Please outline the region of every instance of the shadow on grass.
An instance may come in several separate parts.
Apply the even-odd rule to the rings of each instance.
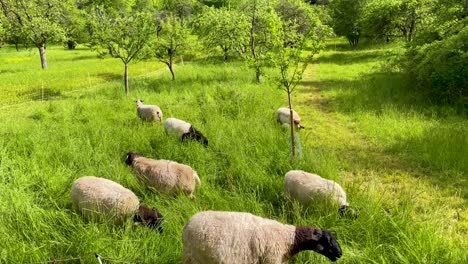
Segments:
[[[110,81],[121,80],[119,79],[123,80],[123,74],[109,73],[99,73],[95,75],[99,78],[100,78],[105,81]]]
[[[81,56],[77,56],[72,59],[72,61],[88,60],[98,59],[97,58],[99,57],[96,55],[83,55]]]
[[[27,98],[34,101],[45,101],[61,99],[65,99],[68,97],[64,95],[59,91],[49,88],[43,88],[45,89],[40,88],[36,88],[34,89],[28,90],[20,93],[18,94],[20,98],[21,97]]]
[[[228,56],[228,60],[224,60],[224,57],[220,55],[217,56],[211,56],[198,58],[194,58],[192,61],[192,62],[205,65],[218,65],[226,63],[239,62],[243,62],[243,60],[240,56],[236,56],[234,55]]]
[[[17,73],[23,71],[22,69],[14,69],[16,70],[10,69],[1,69],[0,72],[0,74],[6,74],[10,73],[12,74]]]
[[[316,64],[321,63],[326,63],[342,65],[358,63],[373,62],[381,60],[382,59],[378,56],[381,54],[381,51],[377,51],[367,52],[364,53],[356,51],[357,52],[352,52],[346,53],[346,56],[340,53],[336,53],[329,55],[324,55],[319,58],[312,63]]]
[[[166,74],[166,72],[159,76],[155,79],[137,79],[131,80],[131,86],[135,87],[139,90],[143,90],[151,92],[167,92],[172,90],[182,92],[192,89],[196,86],[210,86],[216,83],[222,84],[236,80],[236,75],[223,74],[220,72],[211,72],[211,74],[203,73],[191,73],[191,74],[175,72],[176,76],[176,80],[172,81],[170,71],[168,69]]]

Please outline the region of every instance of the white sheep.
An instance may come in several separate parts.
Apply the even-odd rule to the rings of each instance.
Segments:
[[[208,141],[206,137],[199,131],[196,129],[189,123],[179,119],[173,118],[169,118],[165,120],[164,127],[167,134],[170,134],[175,135],[183,140],[188,139],[195,140],[201,142],[204,146],[208,146]]]
[[[161,224],[164,217],[155,209],[151,209],[141,204],[137,196],[132,191],[113,181],[107,179],[91,176],[85,176],[76,180],[73,184],[71,190],[71,198],[74,207],[88,219],[96,219],[111,218],[115,224],[121,223],[132,215],[135,222],[142,222],[152,229],[157,227],[160,232],[162,232]]]
[[[287,263],[290,258],[304,250],[313,250],[325,256],[333,261],[341,257],[342,253],[340,246],[332,234],[328,231],[310,227],[298,227],[259,217],[248,213],[236,212],[204,211],[194,215],[183,229],[183,264],[273,264]]]
[[[286,197],[297,201],[304,206],[310,206],[316,196],[324,196],[331,199],[340,205],[340,213],[345,213],[349,205],[346,197],[346,193],[339,184],[331,180],[323,178],[318,175],[298,170],[293,170],[286,173],[284,184],[284,192]]]
[[[196,184],[201,185],[200,179],[196,171],[189,166],[168,160],[156,160],[144,157],[136,153],[131,152],[126,154],[126,164],[132,166],[138,178],[150,187],[151,187],[163,193],[174,194],[181,192],[185,193],[191,198],[195,198],[193,194]]]
[[[153,105],[144,105],[142,100],[138,99],[136,102],[137,106],[137,114],[139,118],[145,121],[157,121],[161,122],[163,117],[163,114],[159,106]]]
[[[281,125],[290,124],[290,112],[289,108],[283,107],[282,107],[277,110],[276,117],[277,120]],[[301,120],[297,112],[293,110],[293,122],[297,129],[300,129],[305,128],[300,124]]]

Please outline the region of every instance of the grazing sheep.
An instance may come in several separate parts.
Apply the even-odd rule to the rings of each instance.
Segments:
[[[165,193],[174,194],[181,191],[186,194],[191,198],[195,198],[193,194],[196,183],[201,187],[201,182],[196,171],[189,166],[172,161],[166,160],[157,160],[146,158],[137,153],[129,152],[126,156],[126,164],[133,167],[139,179],[146,183],[149,186],[154,188],[158,191]]]
[[[308,227],[298,227],[259,217],[248,213],[234,212],[204,211],[194,215],[183,230],[183,264],[213,264],[217,263],[230,264],[274,264],[287,263],[289,259],[304,250],[313,250],[334,261],[341,257],[342,251],[337,241],[329,231]]]
[[[208,146],[208,141],[206,137],[199,131],[194,128],[191,124],[179,119],[173,118],[168,118],[165,122],[164,127],[167,134],[171,134],[175,135],[179,137],[184,141],[186,139],[199,141],[200,142],[206,147]]]
[[[309,206],[313,200],[314,196],[318,195],[321,196],[326,196],[340,204],[340,213],[344,214],[349,205],[346,199],[346,194],[339,184],[331,180],[325,179],[315,174],[309,173],[299,170],[293,170],[286,173],[284,185],[284,192],[286,197],[296,200],[304,206]]]
[[[137,114],[139,118],[145,121],[149,121],[154,122],[152,121],[157,121],[161,122],[163,117],[163,114],[159,106],[153,105],[144,105],[142,100],[138,99],[136,102],[137,106]]]
[[[73,184],[71,190],[71,197],[74,207],[84,215],[88,219],[92,219],[108,217],[113,218],[114,223],[118,224],[133,215],[134,222],[141,222],[152,229],[157,228],[161,233],[163,228],[159,225],[162,223],[163,217],[156,209],[150,209],[140,203],[138,198],[132,191],[113,181],[107,179],[91,176],[85,176],[76,180]]]
[[[287,124],[289,125],[290,123],[290,112],[289,108],[284,107],[277,109],[276,117],[278,122],[282,125]],[[298,128],[296,129],[300,129],[304,128],[300,123],[301,120],[297,112],[293,110],[293,119],[294,125]]]

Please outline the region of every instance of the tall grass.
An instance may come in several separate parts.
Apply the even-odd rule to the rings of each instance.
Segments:
[[[198,61],[177,67],[179,79],[172,83],[169,75],[149,76],[131,79],[130,97],[125,97],[120,82],[111,82],[49,101],[32,101],[27,105],[11,106],[0,112],[0,221],[0,263],[25,263],[79,257],[86,263],[94,262],[94,252],[115,260],[142,263],[180,263],[182,250],[181,232],[184,225],[194,213],[204,210],[244,211],[296,225],[310,225],[333,230],[344,251],[341,263],[462,263],[467,261],[465,236],[467,229],[466,211],[461,213],[461,219],[455,220],[449,215],[456,206],[466,206],[466,199],[443,193],[433,197],[447,200],[448,205],[433,204],[428,208],[419,204],[420,196],[431,195],[438,189],[431,181],[421,181],[418,193],[411,185],[421,179],[405,182],[413,174],[383,165],[378,159],[414,157],[412,153],[389,148],[381,138],[389,136],[386,132],[371,129],[388,124],[377,119],[365,118],[365,109],[361,108],[362,113],[344,111],[338,99],[328,103],[307,104],[316,94],[307,89],[322,85],[325,80],[341,77],[348,68],[341,68],[330,61],[314,65],[313,70],[321,73],[306,77],[307,87],[297,93],[297,105],[307,128],[301,132],[302,158],[290,163],[288,132],[276,124],[274,114],[277,108],[286,104],[286,96],[268,79],[261,85],[254,84],[253,75],[242,62]],[[134,191],[145,204],[159,209],[165,218],[164,233],[160,234],[129,222],[121,226],[85,220],[71,208],[70,189],[73,180],[85,175],[95,175],[116,181]],[[152,158],[170,159],[193,166],[200,176],[203,186],[195,192],[197,199],[192,201],[186,197],[173,197],[152,192],[139,185],[129,168],[124,163],[124,153],[135,151]],[[303,169],[340,182],[347,191],[351,204],[359,209],[361,215],[355,220],[340,218],[336,205],[325,203],[306,209],[283,198],[283,176],[289,169]],[[166,117],[176,117],[189,121],[209,138],[209,148],[195,142],[183,143],[165,134],[162,124],[143,123],[136,117],[135,98],[159,105]],[[313,252],[306,252],[295,258],[291,263],[328,263],[327,259]],[[331,84],[320,92],[325,99],[338,97],[343,89]],[[413,160],[423,168],[427,165],[419,159]],[[453,170],[463,173],[459,168],[450,163]],[[330,67],[333,74],[323,75]],[[385,55],[377,51],[373,56]],[[375,115],[370,109],[366,115]]]
[[[123,80],[124,67],[119,59],[107,57],[102,58],[98,58],[97,53],[84,46],[79,46],[74,50],[68,50],[61,46],[51,46],[47,46],[47,56],[49,67],[47,70],[41,70],[40,65],[40,60],[37,49],[21,49],[17,52],[13,46],[2,46],[0,53],[0,75],[2,79],[0,83],[0,105],[5,104],[20,103],[32,100],[40,100],[64,97],[63,93],[72,90],[79,90],[92,88],[95,85],[117,80]],[[129,73],[130,79],[139,75],[148,74],[157,70],[163,68],[163,64],[153,61],[139,61],[129,65]]]

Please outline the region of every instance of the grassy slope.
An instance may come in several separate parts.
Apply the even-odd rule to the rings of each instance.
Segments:
[[[360,78],[371,73],[388,49],[355,51],[326,52],[307,74],[304,87],[296,93],[297,105],[307,129],[300,133],[303,146],[303,159],[293,164],[288,163],[288,146],[287,133],[279,128],[273,119],[275,110],[286,103],[285,96],[269,82],[259,86],[252,84],[252,74],[242,63],[234,62],[228,64],[205,61],[200,61],[177,68],[178,81],[171,82],[167,73],[131,79],[131,97],[125,98],[120,83],[111,82],[77,93],[69,93],[48,102],[33,101],[27,106],[11,106],[0,111],[0,231],[1,242],[0,262],[20,263],[81,256],[88,262],[93,261],[93,252],[119,260],[152,263],[177,263],[181,257],[181,229],[191,215],[200,210],[223,210],[246,211],[298,225],[312,225],[331,229],[336,233],[344,251],[343,263],[461,263],[468,259],[461,246],[467,246],[466,183],[460,179],[467,176],[463,156],[449,156],[447,163],[437,155],[419,156],[426,148],[449,152],[453,149],[462,153],[467,133],[458,136],[449,134],[455,126],[467,130],[466,120],[455,117],[432,116],[415,109],[404,108],[389,99],[388,104],[372,104],[358,96],[358,91],[365,98],[376,99],[368,90],[378,84],[384,88],[373,91],[377,94],[388,92],[383,84],[390,81],[397,87],[399,79],[390,74],[383,79]],[[71,209],[69,190],[73,180],[84,175],[97,175],[118,181],[134,191],[144,203],[158,208],[166,218],[165,232],[161,235],[130,223],[122,227],[85,221]],[[193,202],[184,197],[174,198],[150,192],[138,185],[129,168],[123,164],[123,154],[129,151],[137,151],[150,157],[171,159],[194,166],[202,180],[202,188],[196,191],[197,200]],[[324,176],[342,182],[353,205],[360,208],[361,216],[355,221],[340,219],[335,208],[324,205],[305,210],[284,200],[282,193],[283,174],[294,167],[319,173]],[[134,100],[138,97],[161,106],[166,117],[174,116],[190,121],[210,138],[210,147],[205,149],[197,143],[184,144],[166,136],[161,125],[144,124],[135,118]],[[304,253],[295,259],[294,263],[328,263],[324,258],[314,253]],[[440,125],[445,126],[432,141],[426,142],[423,131]],[[353,56],[362,56],[368,59],[348,61]],[[83,68],[72,70],[75,66],[69,63],[70,71],[82,72]],[[354,101],[343,98],[355,92]],[[418,130],[414,132],[410,121],[418,124]],[[26,60],[23,67],[33,67]]]

